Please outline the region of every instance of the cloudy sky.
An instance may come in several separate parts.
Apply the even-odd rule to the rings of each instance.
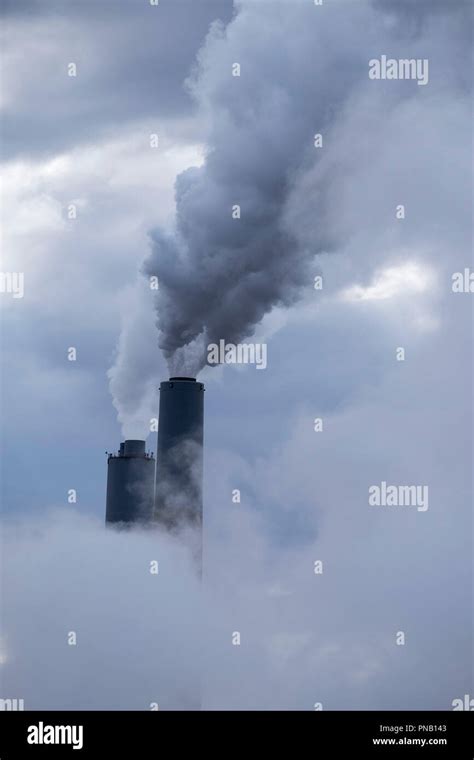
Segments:
[[[280,0],[161,0],[156,7],[144,0],[2,0],[2,271],[24,274],[24,297],[2,292],[2,498],[4,522],[2,677],[0,696],[25,698],[26,707],[107,708],[192,707],[200,680],[203,706],[214,709],[391,709],[450,709],[453,699],[472,692],[472,292],[453,292],[453,274],[472,267],[471,4],[416,0]],[[171,366],[200,366],[202,341],[219,338],[267,343],[268,366],[205,367],[199,377],[206,383],[205,452],[205,585],[199,588],[184,545],[158,534],[113,535],[104,530],[106,451],[116,449],[122,437],[144,437],[156,449],[149,421],[157,415],[157,387]],[[429,507],[369,505],[369,487],[382,483],[428,487]],[[383,57],[427,61],[429,79],[369,79],[369,60]],[[159,299],[150,291],[148,274],[160,277]],[[160,560],[160,575],[150,577],[149,562]],[[68,503],[68,489],[77,490],[77,504]],[[77,646],[67,646],[70,631],[77,632]],[[232,490],[241,490],[241,504],[232,503]],[[233,204],[241,207],[241,219],[232,219]]]

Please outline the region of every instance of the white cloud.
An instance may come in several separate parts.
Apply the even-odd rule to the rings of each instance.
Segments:
[[[425,292],[433,287],[434,281],[433,272],[414,261],[409,261],[398,265],[388,267],[376,273],[370,286],[354,285],[344,290],[341,296],[343,300],[352,301],[365,301],[394,299],[406,297]]]

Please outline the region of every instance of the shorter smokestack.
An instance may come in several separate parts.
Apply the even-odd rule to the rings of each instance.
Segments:
[[[121,443],[118,453],[108,455],[107,499],[106,506],[106,524],[122,523],[127,524],[151,522],[153,509],[155,461],[153,455],[146,453],[144,440],[126,440]]]

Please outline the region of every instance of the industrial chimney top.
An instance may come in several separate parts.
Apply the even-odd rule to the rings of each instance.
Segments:
[[[106,452],[108,455],[108,459],[122,458],[138,458],[153,459],[153,453],[146,453],[146,443],[144,440],[128,439],[123,442],[121,442],[119,451],[115,454]]]
[[[185,381],[196,382],[196,378],[186,377],[177,376],[173,377],[170,377],[169,380],[172,381]]]

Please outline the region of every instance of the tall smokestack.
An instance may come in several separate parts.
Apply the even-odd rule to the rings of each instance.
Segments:
[[[121,443],[118,453],[108,455],[107,499],[106,506],[106,524],[123,523],[128,524],[137,523],[147,523],[151,521],[153,509],[153,494],[155,463],[153,456],[145,452],[145,441],[139,440],[126,440]]]
[[[204,385],[189,377],[173,377],[160,383],[159,423],[158,434],[155,500],[154,519],[170,530],[175,530],[187,526],[194,526],[201,530],[202,520],[203,444],[203,427]]]

